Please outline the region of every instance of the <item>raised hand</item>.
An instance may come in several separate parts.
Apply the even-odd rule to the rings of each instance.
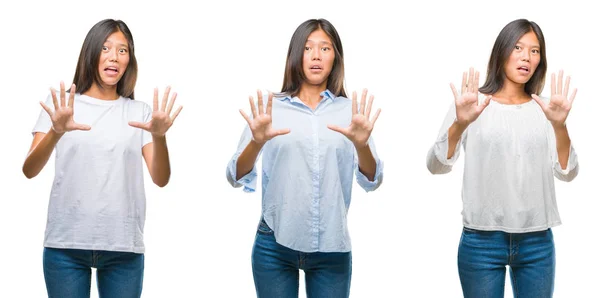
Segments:
[[[461,92],[459,95],[454,85],[451,82],[450,86],[454,95],[456,110],[456,121],[462,125],[466,126],[475,121],[487,106],[488,106],[492,96],[487,96],[482,104],[478,102],[479,90],[479,72],[470,67],[467,78],[467,72],[463,72],[461,88]]]
[[[169,85],[165,91],[163,96],[162,103],[159,109],[158,94],[158,88],[154,88],[153,107],[152,117],[149,122],[145,123],[131,121],[128,125],[138,128],[143,129],[151,133],[153,137],[160,137],[164,136],[175,120],[181,111],[183,107],[180,105],[171,117],[171,114],[177,95],[174,91],[170,101],[168,99],[171,88]]]
[[[262,92],[259,90],[257,91],[258,111],[255,107],[253,97],[249,96],[249,101],[252,113],[252,120],[243,110],[239,110],[241,114],[247,122],[252,133],[253,139],[257,144],[263,144],[276,136],[288,134],[291,130],[287,129],[274,130],[272,126],[272,104],[273,94],[269,92],[266,110],[265,112],[264,109]]]
[[[560,70],[558,76],[558,82],[556,82],[554,72],[551,77],[551,97],[549,103],[546,103],[533,93],[532,98],[540,105],[547,119],[551,122],[553,126],[563,126],[568,115],[572,107],[577,91],[575,88],[568,100],[567,98],[569,92],[570,76],[567,76],[566,81],[563,88],[562,80],[564,71]]]
[[[379,116],[381,109],[378,109],[371,121],[370,116],[374,96],[370,94],[368,105],[366,103],[367,93],[368,93],[367,89],[363,89],[361,98],[360,109],[357,106],[357,97],[356,92],[353,92],[352,97],[352,119],[350,124],[348,127],[344,128],[334,125],[328,125],[327,127],[332,130],[340,133],[347,137],[354,145],[358,149],[368,146],[368,140],[374,127],[374,125]]]
[[[90,130],[91,126],[76,123],[73,119],[74,109],[73,110],[75,92],[76,88],[75,84],[72,84],[67,105],[64,82],[60,81],[60,103],[57,101],[56,92],[53,88],[50,89],[54,107],[54,112],[42,102],[40,102],[41,106],[50,116],[52,123],[52,128],[56,133],[61,134],[69,131],[78,130]]]

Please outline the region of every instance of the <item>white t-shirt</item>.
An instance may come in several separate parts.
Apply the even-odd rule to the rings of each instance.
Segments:
[[[64,134],[55,147],[55,175],[49,202],[47,223],[44,243],[44,247],[134,252],[144,253],[143,233],[146,206],[144,189],[142,147],[152,141],[151,133],[128,125],[128,121],[148,122],[151,118],[152,110],[146,103],[121,97],[116,100],[101,100],[84,95],[76,94],[74,101],[74,122],[90,125],[91,131],[72,131]],[[43,109],[32,132],[48,133],[52,124],[48,114]],[[45,104],[54,110],[50,95]]]
[[[461,142],[465,151],[465,163],[462,192],[463,206],[463,223],[465,227],[480,230],[498,230],[511,233],[519,233],[543,230],[561,224],[555,196],[554,176],[563,181],[571,181],[578,174],[578,159],[572,145],[570,149],[567,168],[563,170],[559,164],[554,131],[539,105],[533,100],[517,105],[505,105],[492,100],[476,121],[471,124],[463,134],[452,158],[447,160],[448,144],[448,130],[456,118],[455,106],[453,102],[442,126],[437,140],[429,152],[427,158],[427,166],[433,174],[442,174],[450,172],[460,153]]]

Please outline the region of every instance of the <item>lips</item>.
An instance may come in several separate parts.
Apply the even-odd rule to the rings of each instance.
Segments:
[[[119,73],[119,69],[118,68],[113,66],[109,66],[109,67],[104,68],[104,72],[106,76],[111,77],[117,77]]]
[[[313,73],[319,73],[323,71],[323,68],[321,66],[317,65],[313,65],[311,66],[310,66],[309,70]]]
[[[519,72],[528,74],[530,70],[529,67],[523,66],[519,67],[517,69]]]

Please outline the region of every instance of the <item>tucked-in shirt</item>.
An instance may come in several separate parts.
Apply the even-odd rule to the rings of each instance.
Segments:
[[[447,160],[448,146],[448,130],[456,118],[455,106],[453,102],[440,131],[438,138],[426,157],[428,169],[435,174],[449,173],[460,154],[461,142],[465,152],[465,161],[462,191],[463,209],[463,223],[465,227],[480,230],[495,230],[516,233],[544,230],[561,224],[555,194],[554,176],[563,181],[570,181],[575,178],[578,172],[578,161],[573,145],[570,149],[567,167],[563,170],[559,163],[554,130],[539,105],[533,100],[517,105],[505,105],[492,100],[476,121],[469,125],[458,142],[453,156]]]
[[[152,110],[146,103],[121,97],[116,100],[102,100],[76,93],[74,100],[74,122],[90,125],[92,130],[66,132],[57,143],[55,149],[55,175],[50,195],[44,247],[96,250],[119,251],[143,253],[145,249],[143,239],[146,206],[143,177],[142,147],[152,141],[151,135],[147,131],[129,126],[128,121],[147,122],[151,119]],[[43,109],[32,132],[46,133],[51,129],[52,123],[48,114]],[[45,104],[53,110],[54,108],[50,95]]]
[[[358,184],[366,191],[375,190],[382,182],[382,162],[378,159],[372,138],[368,142],[376,162],[376,174],[372,182],[358,170],[357,154],[353,143],[340,133],[327,128],[328,124],[346,127],[350,125],[352,116],[352,101],[343,97],[337,97],[327,90],[321,93],[322,99],[313,111],[297,97],[277,97],[273,99],[272,118],[272,126],[276,129],[290,128],[290,134],[278,136],[268,141],[262,149],[262,216],[274,233],[277,243],[295,250],[305,252],[347,252],[351,250],[350,238],[347,227],[347,213],[350,205],[353,177],[355,172]],[[236,171],[237,159],[252,138],[251,130],[247,126],[240,139],[237,151],[229,162],[226,173],[228,181],[235,187],[243,186],[246,192],[255,192],[257,183],[257,171],[256,166],[246,175],[236,181]]]

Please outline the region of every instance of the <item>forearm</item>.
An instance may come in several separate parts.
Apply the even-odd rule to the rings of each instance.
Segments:
[[[237,160],[236,167],[236,180],[240,179],[251,171],[262,148],[265,144],[258,144],[252,139],[245,148],[240,155]]]
[[[562,169],[564,170],[567,168],[571,143],[571,142],[566,125],[559,125],[557,126],[553,126],[555,134],[556,140],[556,144],[558,156],[558,160]]]
[[[46,133],[40,142],[36,145],[32,147],[27,157],[24,162],[22,170],[25,176],[30,179],[38,175],[41,170],[43,169],[51,155],[56,145],[64,133],[62,134],[58,134],[51,128],[48,133]]]
[[[454,157],[456,147],[462,135],[468,126],[469,125],[460,124],[456,121],[455,120],[448,130],[448,148],[447,159],[451,159],[453,155]]]
[[[374,181],[375,177],[377,163],[368,145],[361,148],[357,148],[358,163],[359,171],[367,177],[370,181]]]
[[[171,173],[168,149],[165,136],[160,137],[152,136],[153,140],[152,147],[153,145],[152,164],[150,172],[153,181],[157,186],[162,187],[166,186],[170,178]]]

